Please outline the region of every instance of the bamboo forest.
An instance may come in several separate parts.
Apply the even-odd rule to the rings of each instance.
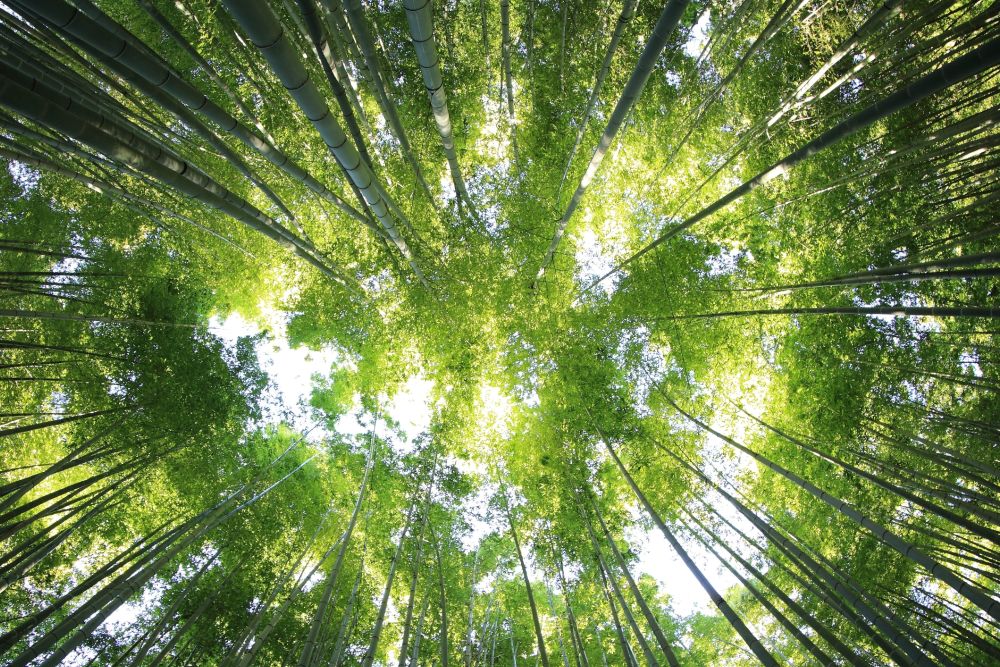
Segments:
[[[0,0],[0,667],[520,667],[1000,665],[1000,337],[1000,109],[1000,3],[996,0]]]

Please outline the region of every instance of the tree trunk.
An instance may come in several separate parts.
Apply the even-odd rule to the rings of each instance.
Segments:
[[[863,527],[877,539],[921,567],[988,614],[996,621],[1000,621],[1000,603],[991,598],[990,594],[937,562],[912,543],[902,539],[843,500],[827,493],[808,481],[757,453],[731,438],[719,432],[684,410],[659,387],[661,394],[674,409],[705,432],[711,433],[749,456],[759,463]]]
[[[627,667],[639,667],[633,652],[627,640],[618,615],[617,606],[611,593],[603,568],[601,568],[599,563],[595,563],[600,579],[605,599],[608,604],[621,651]],[[604,664],[607,665],[607,661],[602,648],[602,656],[604,659]]]
[[[429,488],[424,503],[423,519],[420,532],[417,538],[417,546],[413,561],[407,608],[403,628],[403,633],[400,641],[399,660],[398,667],[405,667],[410,630],[414,610],[416,590],[422,562],[422,556],[425,534],[429,518],[431,485]]]
[[[512,537],[514,541],[525,585],[533,622],[539,654],[543,667],[549,667],[548,658],[545,648],[544,639],[533,594],[528,572],[521,548],[516,529],[509,507],[509,502],[504,494],[503,502]]]
[[[411,523],[416,504],[415,498],[408,512],[391,561],[386,583],[372,632],[368,648],[361,661],[362,667],[371,667],[374,661],[379,642],[393,582],[398,563]]]
[[[708,580],[690,557],[683,547],[653,508],[646,497],[639,489],[607,439],[601,436],[608,451],[622,475],[644,508],[647,514],[660,530],[689,570],[712,600],[716,606],[750,648],[760,662],[771,667],[778,667],[778,664],[770,654],[736,614]]]
[[[695,224],[732,203],[758,187],[786,174],[807,158],[877,122],[951,86],[974,76],[1000,62],[1000,39],[985,44],[926,75],[902,89],[854,114],[818,137],[799,148],[679,224],[672,227],[587,287],[587,290]]]
[[[300,61],[281,24],[267,4],[248,4],[230,0],[224,0],[224,4],[260,51],[282,83],[320,135],[330,151],[346,170],[350,179],[362,193],[366,202],[418,279],[425,287],[429,286],[408,245],[399,232],[390,214],[387,194],[377,181],[369,166],[363,161],[356,147],[352,144],[330,112],[323,98]]]
[[[1000,318],[1000,308],[985,306],[877,306],[873,307],[798,307],[748,310],[666,316],[656,319],[664,321],[694,319],[708,319],[737,316],[829,314],[836,315],[914,317],[967,317]]]
[[[342,659],[345,646],[349,635],[348,630],[349,623],[354,613],[358,590],[361,582],[364,566],[364,559],[362,559],[359,565],[357,575],[350,594],[335,644],[333,652],[328,663],[328,667],[339,667]]]
[[[328,36],[316,13],[316,7],[313,0],[296,0],[305,20],[308,29],[308,33],[332,91],[347,125],[350,133],[363,159],[370,169],[373,169],[373,162],[370,156],[344,85],[340,81],[334,71],[338,67],[338,63],[329,44]]]
[[[368,463],[359,489],[357,499],[348,524],[341,538],[340,549],[328,575],[321,600],[313,617],[309,632],[298,661],[298,667],[309,667],[313,661],[313,655],[317,648],[317,640],[325,614],[341,571],[346,553],[362,506],[367,493],[369,479],[376,460],[376,440],[373,427]]]
[[[679,663],[657,620],[653,614],[641,593],[628,568],[627,564],[602,517],[594,499],[590,497],[591,505],[598,520],[604,534],[606,543],[610,546],[620,569],[623,573],[629,588],[641,611],[654,635],[661,650],[666,657],[669,664],[673,667],[679,667]],[[591,524],[589,520],[585,523],[595,545],[597,544],[596,536],[593,535]]]
[[[466,667],[472,667],[473,651],[473,645],[472,641],[475,603],[475,588],[477,581],[477,575],[479,552],[478,546],[475,553],[471,580],[469,590],[469,608],[466,635],[465,656],[464,663]]]
[[[472,204],[460,171],[455,150],[452,128],[436,45],[433,34],[433,20],[431,8],[431,0],[404,0],[411,38],[429,97],[433,115],[437,126],[456,190],[456,198]]]
[[[574,213],[622,124],[641,93],[658,59],[686,8],[689,0],[669,0],[665,6],[615,107],[589,164],[564,213],[556,225],[555,231],[531,287],[535,289],[552,260],[570,219]]]
[[[449,659],[449,642],[448,631],[447,598],[442,565],[440,544],[432,527],[431,529],[434,549],[435,553],[437,568],[439,591],[439,603],[441,615],[440,641],[441,663],[441,667],[448,667]]]
[[[417,181],[431,203],[435,205],[434,198],[414,154],[393,102],[388,96],[379,66],[377,54],[359,0],[346,0],[343,5],[353,34],[357,41],[367,65],[376,99],[393,133],[399,142],[403,156],[412,168]]]
[[[517,140],[517,124],[513,98],[513,90],[510,59],[511,59],[511,43],[509,22],[509,0],[500,0],[502,43],[502,61],[503,73],[506,89],[506,93],[508,116],[511,128],[511,143],[514,161],[515,170],[520,163]]]
[[[425,596],[418,621],[409,663],[409,667],[419,667],[420,645],[423,635],[423,627],[430,601],[431,596],[428,592]]]
[[[608,74],[620,40],[629,21],[633,18],[638,0],[624,0],[623,6],[601,65],[596,77],[593,89],[577,132],[575,141],[560,180],[556,196],[557,204],[561,198],[561,192],[576,153],[581,143],[589,122],[591,115],[599,97],[604,82]]]

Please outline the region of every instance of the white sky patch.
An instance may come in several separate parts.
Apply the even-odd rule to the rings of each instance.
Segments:
[[[639,557],[633,568],[633,575],[646,574],[657,580],[658,588],[669,595],[671,609],[680,616],[687,616],[699,612],[713,615],[717,610],[704,590],[667,541],[658,528],[646,531],[634,524],[624,535]],[[675,531],[675,535],[709,581],[723,596],[727,589],[738,583],[736,577],[722,567],[697,541],[689,539],[679,531]]]
[[[983,372],[980,365],[980,361],[978,353],[970,350],[966,350],[961,352],[958,362],[964,370],[970,370],[973,376],[979,378],[983,377]]]
[[[708,269],[708,275],[714,277],[722,275],[735,273],[739,267],[739,261],[744,258],[751,262],[755,261],[752,254],[749,250],[745,251],[734,247],[724,247],[720,249],[719,254],[711,256],[707,261]]]
[[[509,133],[505,130],[501,131],[501,123],[506,121],[506,114],[505,107],[495,98],[489,95],[482,95],[481,101],[485,115],[485,120],[480,132],[485,142],[483,146],[485,149],[484,154],[495,161],[500,162],[509,160],[511,146]]]
[[[482,384],[480,388],[480,404],[478,412],[478,425],[481,432],[496,433],[502,440],[510,437],[510,417],[513,411],[513,404],[510,398],[501,389],[489,384]]]
[[[370,432],[370,429],[360,423],[357,410],[361,407],[356,400],[354,408],[346,414],[340,416],[335,423],[335,429],[338,434],[356,436]],[[385,429],[384,422],[380,421],[376,429],[376,434],[380,436],[385,435]]]
[[[537,408],[540,404],[540,398],[534,386],[523,398],[521,402],[522,405],[527,408]]]
[[[21,189],[24,194],[28,194],[36,188],[40,178],[40,173],[34,170],[20,162],[11,160],[7,164],[7,169],[13,180]]]
[[[302,586],[302,592],[307,593],[325,580],[326,573],[322,569],[318,568],[312,572],[312,574],[307,578]]]
[[[385,419],[378,418],[374,434],[393,445],[397,452],[408,453],[413,452],[413,440],[428,429],[432,416],[430,397],[434,384],[420,376],[411,376],[400,391],[395,394],[391,400],[381,397],[381,402],[389,418],[396,422],[403,433],[402,438],[397,432],[389,429]],[[359,436],[368,434],[372,431],[370,416],[362,421],[360,397],[355,394],[353,407],[344,414],[340,415],[335,424],[336,433],[343,436]]]
[[[432,415],[431,394],[434,386],[433,382],[419,375],[415,375],[410,377],[388,403],[386,407],[388,413],[400,426],[407,438],[402,451],[407,452],[412,451],[412,440],[429,428]]]
[[[460,458],[448,454],[445,459],[449,465],[454,465],[461,473],[478,477],[482,477],[488,474],[488,469],[484,463],[480,461],[468,458]],[[496,491],[489,482],[483,482],[476,491],[479,496],[488,486],[491,494]]]
[[[463,517],[470,527],[470,531],[462,536],[462,548],[469,553],[474,553],[485,536],[496,530],[496,520],[488,521],[486,515],[490,500],[497,492],[497,485],[486,480],[486,466],[476,462],[452,457],[448,457],[448,463],[453,464],[463,473],[476,475],[481,481],[472,495],[464,500],[461,508]]]
[[[597,233],[589,226],[581,229],[576,235],[576,260],[581,282],[587,285],[604,275],[615,266],[614,258],[598,237]],[[613,275],[598,285],[605,293],[610,295],[615,289],[616,284]]]
[[[126,628],[134,624],[140,615],[146,610],[155,608],[160,595],[154,595],[151,591],[145,590],[141,600],[127,602],[118,607],[115,611],[111,613],[102,625],[104,629],[116,633],[120,633]],[[162,595],[162,590],[158,592]]]
[[[310,440],[315,441],[331,435],[322,425],[315,422],[309,402],[314,387],[313,376],[328,376],[333,368],[345,362],[333,347],[328,347],[317,351],[302,347],[290,348],[286,333],[287,314],[262,308],[269,337],[257,344],[256,349],[261,368],[267,372],[278,394],[266,401],[265,418],[273,422],[284,421],[300,432],[310,432]],[[393,397],[380,397],[388,416],[398,424],[403,433],[402,438],[388,427],[384,419],[379,419],[375,431],[378,436],[390,442],[400,453],[412,452],[414,439],[429,428],[432,417],[431,397],[434,383],[418,374],[410,377]],[[260,323],[246,320],[236,312],[224,319],[214,318],[210,321],[211,330],[229,346],[234,346],[239,337],[257,335],[261,330]],[[334,430],[340,435],[357,436],[371,433],[370,418],[362,418],[359,396],[355,396],[354,404],[348,412],[337,419]]]
[[[708,37],[709,12],[703,12],[698,22],[694,25],[684,46],[685,53],[692,58],[697,58],[707,43]]]
[[[441,176],[439,182],[443,198],[446,203],[454,201],[456,196],[455,188],[450,169],[445,162],[445,169],[442,170]]]
[[[377,295],[387,289],[392,289],[394,282],[391,275],[388,270],[384,270],[379,273],[367,277],[362,280],[362,286],[370,295]]]
[[[340,357],[332,347],[316,351],[304,347],[290,348],[286,333],[287,317],[285,313],[264,310],[269,336],[257,344],[256,349],[261,368],[266,371],[279,394],[277,406],[271,406],[277,414],[272,414],[268,417],[279,419],[289,410],[292,424],[297,430],[306,431],[314,424],[308,417],[308,405],[313,386],[312,376],[316,374],[327,375]],[[212,332],[223,340],[227,346],[234,346],[238,337],[257,335],[261,330],[260,324],[246,320],[237,313],[232,313],[223,321],[212,317],[211,324]]]

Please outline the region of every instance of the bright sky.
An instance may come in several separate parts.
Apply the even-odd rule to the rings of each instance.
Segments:
[[[293,424],[302,431],[315,426],[309,416],[309,400],[315,375],[327,376],[341,360],[335,349],[326,348],[316,351],[302,347],[292,348],[287,340],[285,315],[266,310],[264,317],[267,323],[268,338],[258,343],[256,348],[261,366],[268,374],[279,394],[268,416],[277,419],[281,417],[280,408],[290,409]],[[412,440],[429,427],[431,415],[430,394],[433,384],[420,376],[413,376],[407,380],[400,391],[390,399],[386,407],[388,415],[399,424],[406,437],[402,440],[388,432],[383,421],[377,431],[380,436],[387,437],[403,451],[410,451]],[[261,330],[257,323],[248,321],[238,314],[232,314],[224,320],[214,318],[210,324],[213,333],[225,341],[227,345],[234,345],[238,337],[255,335]],[[337,420],[337,430],[342,433],[357,434],[366,432],[353,411]]]
[[[280,396],[273,409],[280,406],[292,410],[293,425],[303,430],[313,425],[306,418],[308,402],[312,386],[312,376],[317,373],[326,375],[339,359],[335,349],[315,351],[304,348],[291,348],[288,343],[284,318],[273,312],[266,312],[267,328],[270,333],[269,337],[259,342],[256,348],[261,367],[267,372]],[[258,324],[248,321],[238,314],[232,314],[224,320],[213,318],[210,322],[211,331],[229,346],[233,346],[239,337],[257,335],[260,331]],[[281,416],[269,413],[270,418],[277,420]]]
[[[581,284],[588,285],[602,276],[616,266],[615,258],[609,249],[602,244],[596,232],[590,226],[582,228],[576,236],[575,243],[577,249],[576,258]],[[614,292],[616,285],[616,278],[613,275],[598,285],[607,295]]]
[[[647,532],[634,523],[626,533],[626,538],[639,558],[637,565],[633,570],[633,575],[646,574],[654,578],[662,591],[666,592],[671,598],[671,608],[678,616],[687,616],[695,612],[714,613],[713,605],[701,586],[671,547],[661,532],[655,528]],[[721,593],[737,583],[737,579],[727,571],[696,541],[676,532],[675,535],[712,585]],[[632,518],[639,519],[639,510],[635,507]]]
[[[685,53],[692,58],[697,58],[707,42],[708,36],[709,12],[704,12],[697,23],[693,27],[688,39],[684,47]]]

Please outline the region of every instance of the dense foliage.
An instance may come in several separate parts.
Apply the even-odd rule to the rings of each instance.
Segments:
[[[531,665],[986,665],[1000,662],[1000,349],[995,340],[1000,267],[997,239],[1000,5],[982,0],[401,0],[5,0],[0,6],[0,380],[0,664],[7,665]],[[314,377],[308,405],[283,404],[259,357],[284,342],[336,361]],[[426,430],[409,434],[401,423],[400,395],[431,411]],[[226,344],[221,329],[236,320],[259,332]]]

